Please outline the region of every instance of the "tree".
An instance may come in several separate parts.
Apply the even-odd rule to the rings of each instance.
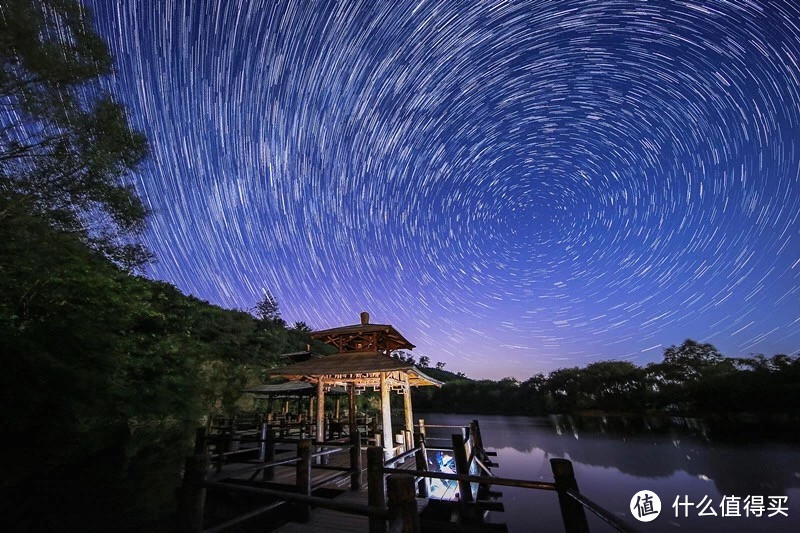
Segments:
[[[414,365],[416,363],[414,355],[402,350],[394,352],[393,356],[404,362]]]
[[[444,368],[446,365],[446,363],[442,362],[437,362],[435,366],[436,369],[439,370],[444,370]]]
[[[581,378],[583,393],[589,396],[593,403],[592,407],[600,409],[615,411],[639,410],[644,408],[645,396],[645,387],[644,372],[638,366],[626,361],[603,361],[590,364],[582,372]]]
[[[427,356],[420,356],[419,361],[419,366],[422,368],[428,368],[430,364],[430,358]]]
[[[555,412],[569,412],[579,408],[583,407],[583,399],[581,382],[582,372],[580,368],[576,367],[560,369],[552,372],[548,375],[546,384],[544,387],[549,394],[554,404]]]
[[[149,258],[148,252],[134,240],[144,226],[148,211],[125,176],[146,157],[147,145],[144,135],[129,126],[124,109],[99,87],[98,79],[111,72],[112,62],[107,46],[92,28],[88,10],[75,0],[4,0],[0,13],[0,98],[5,109],[0,124],[0,193],[8,199],[24,203],[26,208],[57,228],[80,236],[84,242],[118,264],[133,268]]]
[[[696,368],[722,362],[724,357],[711,343],[699,343],[691,339],[687,339],[679,346],[672,345],[664,350],[664,362],[670,364],[681,365],[685,365]]]
[[[94,529],[113,531],[149,530],[147,522],[170,510],[189,436],[203,417],[233,410],[244,386],[260,381],[259,375],[275,353],[271,338],[263,338],[264,325],[247,313],[222,309],[180,293],[174,286],[127,274],[87,248],[76,236],[56,231],[42,219],[0,196],[0,334],[5,372],[0,373],[0,416],[9,450],[3,461],[3,508],[5,520],[25,530],[83,530],[90,519]]]
[[[296,321],[292,327],[295,332],[303,334],[310,334],[312,331],[311,327],[306,324],[305,322],[301,321]]]
[[[262,299],[256,305],[254,309],[256,317],[263,322],[276,324],[285,325],[280,313],[279,306],[277,301],[270,291],[266,290]]]

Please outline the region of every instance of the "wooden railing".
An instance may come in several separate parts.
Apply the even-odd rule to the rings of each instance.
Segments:
[[[635,530],[610,512],[580,493],[571,461],[564,459],[550,459],[554,482],[548,482],[496,477],[491,471],[491,453],[484,450],[478,421],[474,421],[467,426],[428,426],[420,419],[420,432],[412,434],[414,447],[410,447],[411,438],[406,434],[407,450],[385,461],[383,446],[367,446],[367,505],[351,503],[312,496],[312,470],[317,469],[338,472],[334,476],[318,481],[317,486],[350,476],[352,490],[361,490],[363,486],[363,469],[361,461],[361,436],[359,432],[344,440],[317,442],[310,439],[286,439],[277,437],[278,430],[263,425],[257,438],[248,440],[259,444],[257,448],[213,455],[217,463],[217,480],[206,480],[212,457],[206,451],[208,439],[203,428],[197,431],[194,456],[187,458],[183,485],[179,492],[179,531],[186,533],[211,533],[228,529],[288,503],[294,506],[294,520],[301,522],[309,521],[311,506],[368,517],[370,533],[384,533],[388,530],[419,533],[421,527],[416,498],[430,498],[430,480],[435,479],[457,481],[459,488],[459,512],[464,522],[468,523],[486,503],[480,498],[489,493],[488,488],[494,485],[556,492],[566,533],[581,533],[589,531],[585,508],[619,531],[630,532]],[[277,466],[295,465],[295,490],[289,491],[235,484],[220,478],[222,460],[243,451],[258,452],[252,468],[251,482],[261,473],[263,481],[272,481]],[[275,500],[260,507],[204,530],[203,521],[206,494],[208,490],[260,495]],[[428,451],[451,451],[455,460],[456,474],[428,470]],[[450,436],[452,447],[427,447],[425,431],[432,428],[460,430]],[[275,445],[279,443],[294,443],[297,447],[296,456],[275,460]],[[326,464],[325,457],[349,451],[350,463],[347,467]],[[414,469],[397,468],[398,464],[414,458]],[[442,523],[445,531],[454,524]]]

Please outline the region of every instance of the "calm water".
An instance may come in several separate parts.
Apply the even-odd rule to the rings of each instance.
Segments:
[[[456,425],[479,419],[485,448],[497,452],[495,473],[502,477],[552,481],[549,458],[564,457],[573,461],[579,487],[582,493],[644,532],[725,531],[740,532],[763,531],[800,531],[800,446],[792,443],[751,439],[747,442],[715,441],[710,430],[702,423],[689,421],[689,425],[648,420],[594,417],[590,419],[454,415],[425,413],[420,415],[430,424]],[[504,513],[493,514],[492,521],[508,523],[511,532],[544,531],[563,531],[556,495],[552,492],[496,487],[503,492]],[[742,496],[763,495],[767,505],[769,496],[788,496],[788,517],[746,517],[742,506],[740,518],[722,516],[721,502],[723,495]],[[636,522],[628,507],[634,494],[644,489],[653,491],[661,498],[662,508],[660,515],[650,523]],[[677,496],[685,496],[693,503],[698,503],[707,495],[718,516],[698,517],[698,509],[689,507],[689,517],[676,517],[672,506]],[[589,525],[593,532],[614,531],[589,513]],[[429,435],[449,436],[446,429]]]

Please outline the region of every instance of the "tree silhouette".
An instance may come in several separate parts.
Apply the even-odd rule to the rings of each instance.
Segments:
[[[132,239],[143,229],[148,210],[124,177],[146,157],[147,145],[144,135],[130,128],[123,108],[101,89],[98,80],[111,72],[112,62],[106,43],[93,30],[88,9],[75,0],[5,0],[0,9],[0,94],[5,112],[0,120],[0,193],[17,201],[58,229],[80,235],[84,242],[118,264],[133,268],[148,259],[147,251]]]
[[[269,290],[265,290],[264,297],[254,306],[254,313],[257,318],[263,322],[275,324],[286,325],[282,318],[277,300]]]

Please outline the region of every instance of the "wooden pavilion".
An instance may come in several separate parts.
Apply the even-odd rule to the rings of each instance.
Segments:
[[[274,400],[281,402],[279,415],[285,416],[289,414],[289,402],[294,399],[298,404],[298,412],[305,411],[308,415],[309,419],[313,418],[314,408],[314,403],[316,399],[316,389],[312,383],[298,381],[291,381],[283,383],[273,383],[260,385],[243,389],[242,392],[252,394],[255,399],[267,399],[267,411],[270,418],[273,414]],[[338,422],[339,414],[340,396],[347,394],[346,388],[341,387],[334,387],[327,392],[336,395],[334,419]],[[305,410],[299,406],[301,402],[306,404]]]
[[[394,456],[395,442],[392,426],[390,404],[390,395],[393,390],[404,397],[404,424],[406,430],[413,433],[413,414],[410,389],[417,386],[442,386],[440,382],[426,375],[411,363],[391,356],[392,351],[404,349],[412,350],[414,346],[389,324],[369,324],[369,314],[362,311],[360,324],[329,329],[312,333],[312,337],[336,347],[339,352],[326,357],[316,358],[269,370],[270,375],[283,377],[292,381],[300,381],[316,384],[317,406],[324,406],[325,393],[333,387],[347,387],[349,399],[349,423],[351,435],[356,433],[355,394],[371,389],[380,391],[382,420],[381,441],[386,457]],[[316,412],[316,438],[318,442],[324,441],[324,410],[319,408]]]

